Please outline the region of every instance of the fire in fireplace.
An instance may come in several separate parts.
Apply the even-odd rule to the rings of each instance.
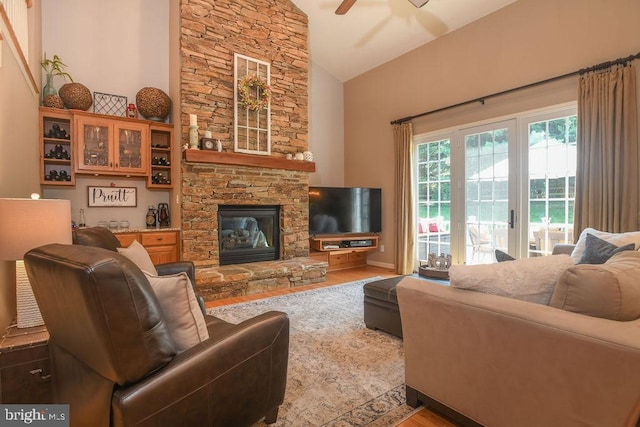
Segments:
[[[220,265],[248,263],[261,261],[278,260],[280,256],[280,240],[279,236],[280,228],[280,206],[219,205],[218,210],[218,223],[219,261]]]

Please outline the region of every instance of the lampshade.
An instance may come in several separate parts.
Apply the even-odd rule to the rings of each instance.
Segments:
[[[0,246],[0,260],[16,261],[17,300],[18,328],[42,325],[43,323],[24,268],[23,258],[25,253],[34,248],[51,243],[59,243],[68,244],[72,243],[70,204],[69,200],[0,198],[0,234],[2,242]]]

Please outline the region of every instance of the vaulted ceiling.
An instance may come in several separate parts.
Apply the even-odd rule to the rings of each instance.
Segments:
[[[333,13],[343,0],[291,0],[308,15],[311,60],[340,80],[344,82],[420,46],[485,16],[517,0],[431,0],[421,8],[415,8],[409,0],[358,0],[345,16]]]

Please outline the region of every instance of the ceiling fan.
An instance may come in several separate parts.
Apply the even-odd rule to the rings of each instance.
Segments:
[[[339,15],[343,15],[347,13],[354,4],[355,4],[356,0],[343,0],[342,2],[336,10],[335,14]],[[420,8],[425,5],[430,1],[428,0],[409,0],[416,8]]]

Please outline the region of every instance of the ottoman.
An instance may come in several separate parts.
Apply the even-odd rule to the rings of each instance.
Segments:
[[[367,328],[377,330],[381,330],[397,337],[402,338],[402,328],[396,292],[396,285],[406,276],[398,276],[366,283],[363,288],[364,294],[364,321]]]

